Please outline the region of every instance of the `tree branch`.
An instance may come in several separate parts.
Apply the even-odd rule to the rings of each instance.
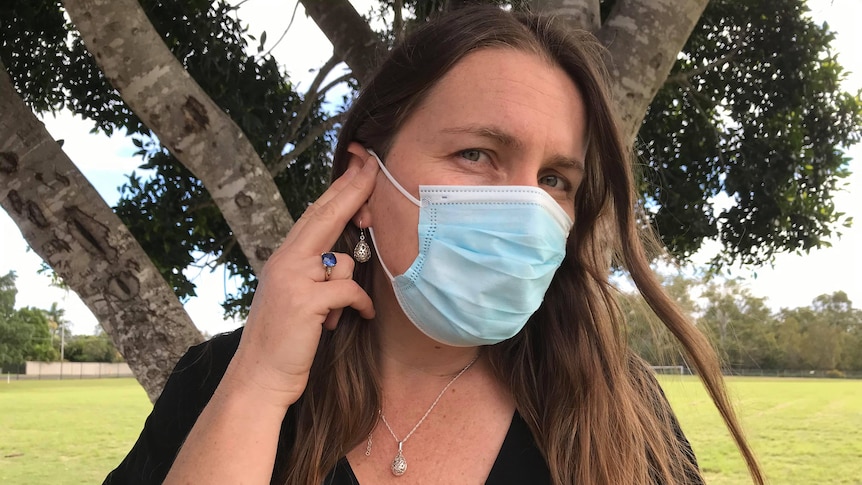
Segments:
[[[28,244],[84,302],[93,313],[125,359],[152,401],[156,399],[174,365],[190,346],[204,340],[170,287],[126,227],[52,138],[14,90],[4,67],[0,62],[0,165],[0,204],[15,222]]]
[[[340,113],[332,116],[325,121],[315,125],[309,133],[305,136],[303,140],[296,144],[293,149],[282,157],[275,163],[270,166],[270,174],[275,177],[288,167],[290,163],[301,155],[305,151],[312,146],[318,137],[322,136],[325,132],[333,127],[336,123],[341,122],[344,117],[344,113]]]
[[[281,42],[285,38],[295,19],[296,14],[300,5],[298,0],[297,0],[290,18],[289,23],[275,43],[267,51],[264,55],[269,55]],[[243,3],[247,1],[249,0],[244,0]]]
[[[297,135],[303,122],[308,115],[315,100],[318,99],[335,86],[352,78],[352,73],[347,73],[337,78],[318,91],[307,94],[295,117],[289,122],[284,124],[288,129],[281,129],[276,140],[277,145],[282,147],[294,139]],[[323,122],[325,126],[321,129],[314,129],[315,136],[320,136],[333,126],[333,124],[341,120],[341,115],[337,115]],[[284,160],[284,157],[280,161],[270,165],[270,172],[274,177],[284,169],[287,165],[280,165]],[[309,140],[307,136],[303,143],[304,148],[292,156],[295,158],[312,145],[314,140]],[[274,166],[281,167],[274,174],[272,170]],[[296,152],[295,148],[291,153]]]
[[[607,20],[597,34],[607,48],[610,59],[608,69],[613,82],[612,95],[620,111],[621,129],[627,140],[634,140],[648,107],[658,90],[666,80],[678,54],[685,44],[709,0],[678,0],[670,2],[655,2],[651,0],[618,0]]]
[[[120,93],[124,100],[180,162],[202,181],[231,228],[253,269],[259,274],[265,262],[292,226],[293,221],[279,192],[267,169],[239,128],[203,91],[172,55],[136,1],[132,0],[63,0],[65,8],[106,77]]]
[[[227,262],[229,253],[231,252],[236,244],[236,239],[231,236],[224,246],[222,253],[215,261],[212,268],[213,270],[218,267],[218,266]]]
[[[723,66],[735,58],[741,51],[744,45],[745,33],[743,32],[734,43],[734,48],[723,56],[705,65],[683,72],[679,72],[667,78],[665,82],[669,83],[682,85],[688,82],[694,77],[706,73]]]
[[[576,28],[596,33],[600,26],[600,4],[599,0],[534,0],[533,5],[534,11],[550,15],[554,17],[565,25],[571,28]]]
[[[321,84],[336,65],[338,65],[341,61],[337,56],[333,56],[321,67],[308,89],[295,115],[288,121],[282,124],[275,138],[279,144],[283,144],[287,140],[292,140],[296,135],[303,121],[306,119],[319,95],[318,90]]]
[[[393,30],[396,43],[399,43],[403,38],[405,33],[404,30],[404,22],[402,13],[403,7],[403,0],[395,0],[393,7],[394,14],[393,23]]]
[[[367,81],[370,77],[380,57],[387,49],[363,18],[357,12],[348,0],[301,0],[307,14],[311,17],[333,45],[335,54],[347,64],[360,83]]]
[[[332,81],[325,86],[318,92],[318,96],[324,95],[331,89],[337,85],[348,81],[354,77],[352,73],[349,72],[337,78]]]

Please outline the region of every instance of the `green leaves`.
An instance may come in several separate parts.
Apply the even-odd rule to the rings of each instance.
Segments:
[[[260,42],[257,48],[257,52],[259,53],[263,52],[265,43],[266,41],[267,35],[265,31],[263,31],[261,35]]]
[[[697,251],[704,239],[717,237],[726,249],[713,260],[716,265],[731,263],[757,264],[770,261],[775,253],[825,247],[836,226],[848,223],[836,211],[831,199],[841,180],[848,175],[847,160],[840,150],[857,142],[862,134],[862,104],[858,95],[841,92],[839,82],[844,73],[828,46],[834,34],[808,20],[803,0],[768,2],[724,0],[711,2],[677,62],[668,81],[653,101],[639,135],[639,153],[646,162],[644,191],[655,227],[674,254],[684,258]]]
[[[855,308],[845,292],[838,291],[816,297],[811,305],[789,309],[771,310],[765,299],[754,296],[739,280],[675,274],[665,277],[664,286],[696,325],[710,340],[728,369],[795,370],[825,370],[862,371],[862,310]],[[620,294],[621,309],[626,315],[628,340],[631,348],[653,365],[688,365],[676,341],[638,294],[633,292]]]
[[[48,316],[44,310],[30,307],[21,308],[16,310],[14,306],[17,292],[14,272],[10,272],[0,277],[0,371],[5,372],[17,371],[27,360],[49,361],[56,360],[60,356],[52,345],[51,332]],[[56,306],[52,308],[56,314]]]

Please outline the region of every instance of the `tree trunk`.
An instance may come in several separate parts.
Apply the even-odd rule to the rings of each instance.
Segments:
[[[89,50],[107,78],[120,93],[125,102],[158,137],[161,143],[203,183],[234,233],[236,239],[255,272],[259,274],[265,262],[278,246],[292,226],[293,220],[268,170],[238,126],[211,100],[171,53],[135,0],[64,0],[64,6]]]
[[[158,396],[174,364],[188,347],[204,340],[173,292],[132,235],[65,154],[15,91],[3,65],[0,63],[0,155],[0,204],[10,215],[33,250],[51,266],[69,287],[79,295],[109,335],[152,401]]]
[[[608,18],[599,31],[597,36],[608,49],[610,60],[607,67],[613,82],[612,95],[618,107],[622,131],[627,140],[633,140],[639,130],[647,109],[658,91],[667,78],[679,53],[696,25],[709,0],[680,0],[659,2],[654,0],[617,0]]]
[[[533,11],[540,12],[553,16],[559,21],[572,28],[577,28],[595,33],[599,30],[600,22],[600,4],[599,0],[534,0]]]

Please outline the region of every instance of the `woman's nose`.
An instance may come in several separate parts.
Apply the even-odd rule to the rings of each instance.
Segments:
[[[526,167],[522,166],[510,172],[506,181],[506,185],[527,186],[538,187],[538,171],[533,167]],[[522,165],[527,165],[526,163]]]

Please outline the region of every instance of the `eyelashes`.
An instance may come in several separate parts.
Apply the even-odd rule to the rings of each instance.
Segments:
[[[481,157],[484,156],[490,158],[490,156],[481,149],[472,148],[459,151],[458,154],[460,157],[474,163],[479,162]]]
[[[565,192],[568,197],[573,197],[575,182],[558,171],[549,167],[542,169],[537,179],[537,185],[547,187],[547,191],[561,192]],[[493,152],[480,148],[468,148],[457,151],[453,154],[455,158],[460,160],[466,165],[472,169],[478,169],[482,168],[482,164],[486,164],[493,169],[498,166],[494,161]]]

